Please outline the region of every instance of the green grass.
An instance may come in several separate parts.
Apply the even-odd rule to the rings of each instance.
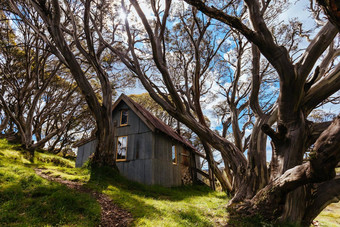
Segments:
[[[221,192],[212,192],[207,186],[186,186],[174,188],[166,188],[159,186],[148,186],[129,181],[109,170],[106,169],[102,170],[93,171],[91,178],[87,185],[110,196],[117,204],[131,212],[135,220],[132,226],[219,226],[227,223],[227,214],[225,206],[228,201],[226,194]]]
[[[109,169],[101,169],[73,168],[75,162],[55,155],[36,152],[33,164],[29,162],[24,152],[20,151],[16,145],[10,144],[5,140],[0,140],[0,226],[97,226],[100,221],[100,206],[91,196],[69,189],[65,186],[58,183],[49,182],[35,174],[34,168],[41,168],[45,174],[67,180],[84,183],[85,186],[106,194],[112,198],[114,202],[131,213],[134,219],[132,226],[225,226],[228,221],[228,214],[226,208],[228,198],[225,193],[211,191],[207,186],[187,186],[172,188],[166,188],[159,186],[148,186],[130,181]],[[340,226],[340,213],[340,203],[329,205],[316,219],[324,226]],[[239,220],[234,226],[274,226],[257,219]]]
[[[335,203],[331,204],[324,209],[315,220],[317,220],[320,222],[321,226],[333,227],[337,227],[340,226],[340,201],[339,203]]]
[[[326,208],[314,219],[319,221],[322,227],[323,226],[332,227],[336,227],[340,226],[340,202],[337,203],[333,203],[326,207]],[[340,174],[340,168],[336,168],[336,173]]]
[[[335,169],[336,173],[340,174],[340,167],[336,168]]]
[[[0,140],[0,226],[80,226],[94,226],[99,224],[100,220],[100,207],[96,200],[87,194],[79,193],[60,184],[47,181],[35,174],[34,167],[42,165],[42,160],[37,162],[41,164],[32,164],[25,158],[25,154],[16,149],[15,145],[8,144],[5,140]],[[47,154],[41,154],[37,153],[37,160],[40,156],[46,158]],[[45,165],[50,167],[51,161],[46,161]]]
[[[106,194],[110,196],[116,204],[132,213],[134,220],[131,226],[218,226],[226,224],[228,215],[225,206],[228,202],[228,198],[225,193],[211,191],[207,186],[187,186],[172,188],[167,188],[159,186],[148,186],[134,182],[132,182],[121,176],[116,174],[113,170],[105,169],[92,170],[92,172],[84,168],[80,169],[70,169],[58,167],[44,170],[46,173],[60,177],[67,180],[80,179],[79,181],[87,182],[85,186]]]
[[[227,212],[225,208],[228,199],[224,192],[213,192],[206,186],[191,186],[172,188],[166,188],[159,186],[146,186],[138,183],[132,182],[108,169],[90,170],[86,168],[73,168],[74,162],[55,155],[45,153],[35,152],[34,163],[29,162],[24,152],[19,149],[17,145],[10,144],[5,140],[0,140],[0,226],[93,226],[98,225],[100,220],[100,208],[97,202],[87,194],[83,194],[69,189],[65,186],[58,183],[49,182],[35,174],[34,168],[41,168],[45,174],[71,181],[82,182],[88,187],[109,195],[115,203],[132,213],[134,220],[131,226],[219,226],[227,223]]]

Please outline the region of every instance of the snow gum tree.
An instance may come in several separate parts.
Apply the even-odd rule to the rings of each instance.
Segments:
[[[30,29],[28,25],[19,20],[11,24],[5,14],[3,14],[2,27],[2,34],[0,44],[0,71],[1,75],[0,80],[1,85],[0,96],[0,104],[8,120],[4,119],[1,123],[5,126],[11,120],[15,127],[12,133],[21,143],[24,149],[29,150],[33,158],[35,148],[41,148],[56,135],[63,135],[70,119],[74,117],[74,114],[82,100],[78,98],[77,87],[74,83],[68,81],[66,70],[61,65],[49,50],[41,38]]]
[[[299,223],[307,226],[327,204],[338,201],[340,182],[335,176],[335,167],[340,160],[339,117],[335,118],[333,122],[313,122],[308,118],[312,111],[328,100],[340,87],[340,66],[336,57],[338,56],[337,29],[332,23],[325,21],[313,37],[302,32],[302,24],[297,23],[286,26],[279,33],[272,25],[285,1],[229,1],[225,3],[218,3],[214,1],[197,1],[185,0],[191,7],[182,2],[162,1],[143,1],[132,0],[116,3],[116,9],[120,6],[124,14],[124,22],[119,25],[125,41],[109,38],[97,28],[97,34],[103,42],[139,79],[154,100],[172,116],[184,124],[199,136],[207,151],[207,156],[211,155],[211,147],[220,152],[233,177],[232,188],[234,195],[229,204],[229,209],[236,215],[254,215],[259,214],[270,221]],[[240,90],[237,74],[246,71],[237,68],[232,70],[236,79],[229,90],[231,95],[226,103],[234,113],[231,116],[234,122],[238,120],[237,114],[242,113],[241,104],[247,104],[252,115],[251,132],[248,145],[244,150],[245,141],[238,138],[228,139],[212,129],[206,124],[203,113],[204,103],[208,101],[205,90],[212,87],[211,76],[220,73],[215,66],[226,42],[231,34],[239,40],[239,58],[243,58],[242,49],[251,47],[250,69],[249,73],[251,82],[249,92],[244,92],[246,102],[236,102]],[[268,110],[263,103],[267,100],[261,100],[261,88],[264,84],[263,72],[267,70],[264,65],[270,68],[272,76],[277,78],[278,97]],[[266,142],[269,137],[272,147],[272,158],[268,167],[266,161]],[[301,42],[300,36],[306,36],[309,40],[306,48],[302,50],[295,47],[296,42]],[[235,122],[233,132],[242,135]],[[311,150],[309,159],[304,161],[304,155]],[[277,37],[281,34],[287,35],[283,41]],[[263,58],[268,63],[262,65]],[[247,157],[243,154],[247,149]],[[249,46],[242,46],[247,42]],[[178,32],[174,38],[174,32]]]
[[[124,76],[123,84],[131,81],[124,75],[112,72],[112,64],[116,61],[106,53],[105,46],[94,34],[94,23],[97,23],[96,26],[100,31],[105,25],[103,22],[105,14],[109,8],[105,2],[87,1],[60,1],[56,0],[46,1],[17,1],[13,0],[8,2],[7,10],[13,14],[12,18],[19,18],[29,25],[31,29],[45,41],[53,54],[57,57],[61,63],[67,67],[77,84],[95,120],[97,129],[96,136],[98,144],[91,163],[95,166],[111,166],[116,169],[114,146],[114,127],[112,119],[112,110],[114,90],[121,85],[119,79]],[[96,15],[95,22],[91,18],[92,13]]]
[[[113,126],[109,119],[112,92],[101,56],[105,49],[139,79],[154,101],[172,116],[194,132],[201,140],[213,171],[221,183],[225,180],[213,161],[212,149],[219,151],[229,172],[227,183],[224,188],[233,192],[233,197],[228,204],[231,212],[236,215],[260,215],[270,221],[296,223],[308,226],[316,215],[328,204],[339,200],[340,179],[335,175],[335,168],[340,160],[340,116],[329,122],[315,122],[309,117],[314,109],[325,103],[336,100],[332,97],[340,90],[340,76],[338,28],[329,21],[319,21],[316,34],[305,33],[303,24],[296,22],[280,22],[278,16],[288,1],[253,0],[217,1],[187,0],[182,1],[160,0],[145,1],[141,0],[101,1],[82,1],[77,4],[70,1],[28,1],[32,3],[23,14],[16,5],[18,1],[10,0],[13,11],[22,18],[27,18],[27,12],[35,13],[48,29],[50,35],[45,37],[61,61],[69,67],[97,122],[100,145],[98,149],[104,151],[101,159],[111,160],[111,143],[108,139]],[[204,116],[204,111],[218,96],[219,91],[215,89],[217,81],[227,100],[218,105],[225,110],[232,129],[221,134],[208,124]],[[84,58],[100,82],[103,99],[100,103],[86,78],[86,71],[79,61]],[[273,96],[262,95],[271,79],[278,94]],[[272,158],[267,166],[267,140],[271,140]],[[307,38],[307,47],[300,49],[301,36]],[[240,116],[249,116],[247,123],[240,123]],[[243,128],[251,130],[250,137],[246,136]],[[226,60],[233,53],[235,60]],[[308,160],[303,158],[309,152]],[[228,132],[232,132],[233,136],[227,136]],[[34,24],[28,18],[27,23]],[[247,81],[242,80],[245,74]]]
[[[335,178],[334,169],[339,161],[339,116],[326,129],[325,125],[315,124],[307,120],[308,114],[324,100],[339,90],[339,64],[329,70],[327,69],[337,55],[334,51],[333,43],[338,32],[337,28],[329,22],[324,25],[310,43],[306,50],[296,59],[289,55],[288,47],[277,44],[272,33],[269,29],[265,19],[266,9],[271,5],[270,1],[245,1],[243,5],[247,7],[250,24],[247,24],[239,18],[229,14],[224,10],[209,6],[201,1],[185,1],[196,7],[205,14],[222,22],[239,31],[250,41],[254,44],[253,51],[253,86],[260,81],[256,79],[258,68],[256,57],[264,56],[275,69],[280,81],[280,92],[277,102],[277,130],[273,130],[267,122],[258,125],[261,130],[271,138],[273,152],[268,179],[262,179],[266,182],[258,187],[248,187],[252,182],[250,174],[246,174],[243,185],[236,193],[231,203],[235,205],[235,210],[242,211],[246,213],[259,213],[271,219],[301,223],[308,225],[311,221],[324,207],[338,196],[333,190],[338,187],[339,180]],[[314,146],[309,160],[304,163],[303,156],[307,149],[312,145]],[[255,112],[261,119],[267,118],[257,106],[253,104]],[[255,173],[267,172],[266,166],[260,165],[254,168]],[[321,56],[328,48],[328,52],[325,57]]]

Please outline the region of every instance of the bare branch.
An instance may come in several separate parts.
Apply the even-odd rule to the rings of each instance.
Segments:
[[[303,101],[303,104],[308,114],[309,113],[317,106],[317,105],[330,96],[340,89],[340,64],[338,64],[332,72],[326,77],[325,77],[312,86],[307,93]]]
[[[298,73],[302,80],[304,80],[308,75],[312,69],[315,63],[319,58],[321,55],[327,48],[332,42],[338,31],[335,26],[328,22],[319,32],[307,48],[304,54],[301,58],[299,62],[297,64],[298,69]]]

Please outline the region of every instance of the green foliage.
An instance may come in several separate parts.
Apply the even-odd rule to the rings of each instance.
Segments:
[[[336,173],[340,174],[340,167],[336,168],[335,169]]]
[[[154,101],[148,93],[144,93],[140,94],[135,94],[129,95],[129,97],[139,104],[145,108],[158,118],[160,119],[168,125],[175,127],[176,121],[157,103]]]

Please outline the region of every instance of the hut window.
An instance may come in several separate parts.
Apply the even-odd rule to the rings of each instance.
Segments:
[[[121,111],[120,126],[126,126],[128,123],[128,110],[123,110]]]
[[[125,161],[127,156],[127,141],[128,137],[126,136],[120,136],[122,137],[118,137],[117,142],[117,149],[116,160],[119,161]]]
[[[176,146],[174,145],[172,145],[172,162],[173,164],[177,164],[177,153]]]

